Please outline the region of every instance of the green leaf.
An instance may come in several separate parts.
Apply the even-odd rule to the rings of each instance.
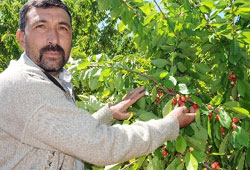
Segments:
[[[222,95],[218,95],[216,96],[211,100],[210,104],[213,105],[220,105],[223,99],[223,96]]]
[[[171,170],[176,169],[176,168],[180,163],[181,158],[179,157],[177,158],[176,158],[169,164],[165,170]]]
[[[168,61],[164,59],[155,59],[157,60],[153,60],[151,61],[153,65],[154,65],[159,68],[163,68],[166,64],[167,66]]]
[[[81,63],[77,66],[77,70],[83,70],[84,69],[92,63],[88,61],[85,61]]]
[[[195,157],[189,152],[188,152],[185,157],[185,163],[187,170],[197,170],[198,168],[198,163]]]
[[[140,109],[145,110],[146,105],[146,101],[145,98],[143,98],[139,99],[136,103],[140,108]]]
[[[194,95],[191,96],[192,101],[200,106],[202,105],[202,100],[196,96]]]
[[[242,153],[242,154],[239,161],[238,165],[238,169],[236,170],[244,170],[244,165],[245,157],[245,153]]]
[[[187,145],[185,140],[182,136],[178,136],[178,138],[176,140],[176,148],[177,152],[184,153],[186,149]]]
[[[178,84],[178,88],[180,93],[183,94],[190,94],[190,92],[187,87],[186,84]]]
[[[236,131],[236,137],[235,135],[236,140],[240,145],[245,146],[247,147],[249,144],[249,135],[243,128],[239,127],[237,127],[235,133]]]
[[[146,157],[147,156],[143,156],[139,158],[138,157],[137,161],[133,166],[133,170],[138,170],[142,165]]]
[[[143,121],[147,121],[153,119],[159,119],[159,117],[158,117],[154,114],[152,112],[148,112],[144,110],[140,110],[135,113],[137,114],[139,119]]]
[[[246,116],[250,118],[250,116],[249,111],[243,108],[235,107],[230,107],[229,109],[235,112]]]
[[[250,164],[250,148],[248,148],[246,154],[246,162],[249,167]]]
[[[205,74],[209,72],[210,72],[211,69],[210,68],[207,64],[201,63],[197,63],[199,64],[195,64],[195,67],[197,71],[203,74]]]
[[[231,125],[232,119],[231,118],[225,110],[221,109],[220,108],[219,112],[218,116],[219,114],[219,120],[222,126],[227,127],[225,128],[229,128]]]
[[[237,88],[240,95],[244,97],[245,96],[246,88],[242,80],[237,80]]]
[[[173,109],[172,100],[169,100],[165,105],[163,108],[162,112],[162,116],[164,117],[169,114],[172,110]]]
[[[186,71],[187,69],[182,62],[178,62],[177,65],[177,67],[182,73]]]
[[[204,163],[207,156],[207,154],[203,152],[200,152],[196,150],[195,149],[192,153],[196,159],[198,161],[196,162],[203,163]]]
[[[125,26],[124,24],[121,20],[118,24],[118,28],[119,32],[123,32],[126,28],[126,24]]]

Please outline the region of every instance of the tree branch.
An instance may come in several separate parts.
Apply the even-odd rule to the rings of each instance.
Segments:
[[[153,0],[159,10],[163,16],[164,19],[166,19],[166,17],[159,5],[156,1],[157,0]]]

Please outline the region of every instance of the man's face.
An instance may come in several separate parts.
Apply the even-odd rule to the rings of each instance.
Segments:
[[[27,20],[26,22],[25,33],[21,35],[23,36],[23,40],[21,44],[26,53],[32,60],[35,63],[44,69],[49,72],[53,72],[58,73],[59,70],[65,65],[68,60],[70,54],[71,46],[72,34],[70,22],[70,18],[65,10],[58,8],[54,7],[52,8],[32,8],[27,14]]]

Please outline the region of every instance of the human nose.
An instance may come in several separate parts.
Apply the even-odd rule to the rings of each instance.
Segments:
[[[48,34],[48,39],[47,37],[48,44],[57,45],[59,41],[59,38],[58,33],[55,29],[51,29]]]

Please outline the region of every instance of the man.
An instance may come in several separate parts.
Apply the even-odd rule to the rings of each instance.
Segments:
[[[178,135],[180,127],[186,126],[194,120],[195,116],[195,110],[191,107],[191,113],[186,113],[186,107],[181,107],[177,108],[164,118],[160,120],[153,120],[146,122],[137,122],[132,125],[110,125],[114,119],[124,120],[129,117],[128,108],[139,99],[144,96],[144,88],[140,87],[134,90],[125,97],[120,103],[113,105],[108,104],[92,115],[83,110],[77,108],[71,96],[69,83],[62,79],[64,74],[63,67],[69,58],[71,47],[72,30],[71,27],[71,17],[67,7],[60,0],[31,0],[23,6],[20,12],[20,28],[17,32],[17,38],[23,48],[24,52],[18,61],[12,63],[0,76],[0,170],[15,169],[20,170],[39,169],[77,169],[76,162],[77,159],[98,165],[106,165],[126,161],[132,158],[150,153],[163,144],[167,140],[174,140]]]

